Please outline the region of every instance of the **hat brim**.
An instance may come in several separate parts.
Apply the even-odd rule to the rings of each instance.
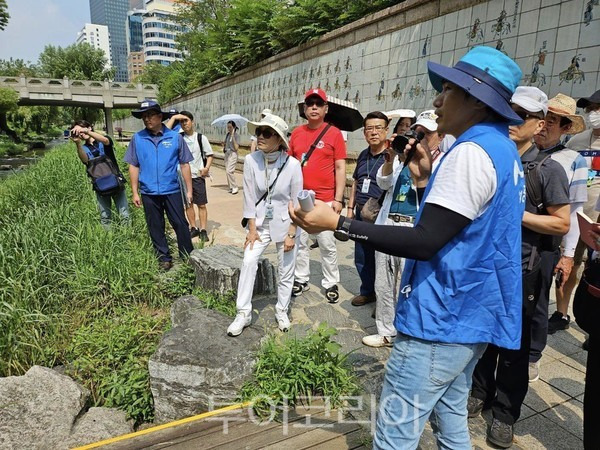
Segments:
[[[414,123],[410,128],[414,130],[417,126],[422,126],[428,130],[430,132],[438,131],[437,130],[437,122],[430,120],[422,120]]]
[[[156,111],[162,114],[162,121],[166,120],[171,117],[169,113],[167,112],[163,112],[159,109],[155,108],[145,108],[147,109],[133,110],[131,112],[132,116],[136,118],[141,119],[144,112],[146,112],[152,110]]]
[[[267,127],[273,130],[278,136],[282,138],[284,145],[286,149],[289,148],[289,144],[287,138],[287,136],[278,130],[274,128],[271,124],[262,122],[258,121],[260,122],[248,122],[247,124],[247,128],[250,134],[255,135],[256,128],[261,127]]]
[[[444,81],[452,82],[471,95],[482,102],[504,119],[507,124],[512,125],[522,124],[523,121],[512,109],[509,102],[505,99],[492,87],[470,75],[460,70],[429,61],[427,64],[429,77],[431,83],[438,93],[442,91],[442,85]]]

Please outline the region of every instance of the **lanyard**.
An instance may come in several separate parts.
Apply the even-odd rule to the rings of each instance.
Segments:
[[[374,168],[378,166],[377,165],[380,159],[383,154],[383,153],[384,152],[380,153],[375,162],[373,167],[369,170],[369,156],[367,155],[366,165],[367,169],[367,174],[366,178],[370,178],[371,173]]]

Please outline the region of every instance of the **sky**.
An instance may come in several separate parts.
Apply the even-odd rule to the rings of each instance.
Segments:
[[[18,58],[35,63],[46,45],[51,45],[64,47],[75,43],[77,35],[85,23],[90,21],[89,0],[7,0],[8,10],[10,16],[8,26],[0,34],[0,59]]]

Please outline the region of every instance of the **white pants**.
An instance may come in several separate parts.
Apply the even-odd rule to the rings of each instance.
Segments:
[[[258,231],[261,241],[255,241],[251,251],[249,244],[245,250],[238,285],[236,304],[237,311],[251,314],[252,308],[252,297],[256,275],[258,267],[258,260],[271,241],[269,229],[268,227],[258,227]],[[277,242],[276,244],[278,255],[278,298],[276,306],[277,312],[287,313],[290,302],[294,277],[295,263],[298,245],[288,252],[284,252],[284,242]]]
[[[234,151],[226,151],[224,157],[225,167],[228,186],[231,189],[238,189],[238,187],[235,175],[236,166],[238,158],[238,153]]]
[[[394,325],[395,312],[397,303],[399,286],[404,263],[404,259],[399,257],[393,256],[376,251],[375,254],[375,262],[376,266],[375,275],[376,313],[376,320],[377,334],[381,336],[391,337],[396,336],[397,332]],[[385,225],[391,225],[402,226],[398,223],[394,223],[391,219],[387,219]]]
[[[321,282],[322,287],[327,289],[339,283],[340,278],[337,260],[337,255],[336,240],[332,231],[324,231],[310,237],[318,242],[321,255],[323,278]],[[299,227],[300,233],[300,238],[296,264],[295,277],[296,281],[303,283],[308,282],[310,277],[309,234],[304,230]]]

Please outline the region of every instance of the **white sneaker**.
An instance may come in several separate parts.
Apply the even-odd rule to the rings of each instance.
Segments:
[[[377,348],[380,347],[393,347],[393,337],[382,336],[377,334],[373,335],[369,335],[362,338],[363,344],[368,346]]]
[[[238,193],[239,189],[237,188],[233,188],[231,192],[231,194],[233,194],[234,195]]]
[[[234,321],[230,325],[227,330],[227,334],[234,337],[240,335],[245,327],[249,326],[251,323],[251,315],[247,315],[246,313],[242,312],[238,312]]]
[[[290,327],[290,321],[288,316],[287,313],[283,312],[276,312],[275,317],[277,321],[279,330],[283,332],[288,332]]]
[[[535,382],[539,380],[539,370],[540,364],[539,366],[539,361],[535,362],[530,362],[529,364],[528,373],[529,383],[531,383]]]

